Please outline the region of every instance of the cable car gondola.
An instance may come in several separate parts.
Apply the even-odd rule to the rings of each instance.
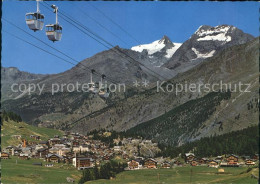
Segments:
[[[62,26],[59,25],[58,20],[58,7],[57,7],[54,5],[50,6],[54,9],[54,13],[56,13],[56,23],[54,24],[50,24],[46,25],[46,34],[49,40],[54,41],[52,42],[59,41],[60,41],[62,36]]]
[[[106,90],[104,85],[103,87],[103,80],[106,76],[103,74],[102,73],[101,79],[99,91],[99,96],[101,97],[108,98],[109,96],[109,90],[107,87]]]
[[[100,89],[99,94],[99,96],[104,98],[108,98],[110,93],[109,92],[109,88],[105,89],[107,90],[103,89]]]
[[[98,87],[97,89],[98,83],[94,83],[93,80],[93,78],[92,73],[93,75],[95,71],[96,70],[92,69],[90,75],[90,83],[88,83],[88,85],[89,89],[87,89],[91,92],[96,93],[98,92]]]
[[[26,13],[26,23],[30,29],[34,31],[34,32],[40,30],[44,29],[43,28],[44,22],[44,15],[40,13],[39,6],[39,1],[41,0],[36,0],[37,2],[37,12],[33,13]]]

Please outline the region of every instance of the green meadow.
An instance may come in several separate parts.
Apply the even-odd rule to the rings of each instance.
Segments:
[[[51,129],[50,128],[38,127],[27,124],[23,122],[19,122],[19,123],[12,121],[7,121],[9,122],[4,121],[2,126],[1,127],[1,143],[2,149],[10,145],[16,146],[22,142],[22,141],[11,136],[16,135],[21,135],[22,139],[26,139],[28,141],[38,142],[31,138],[30,139],[30,135],[36,135],[41,136],[41,140],[46,140],[54,136],[55,135],[59,135],[59,136],[63,135],[63,132],[59,130]]]
[[[59,164],[54,163],[54,167],[45,167],[46,162],[44,160],[38,159],[22,160],[17,157],[12,157],[11,159],[3,160],[1,160],[1,181],[3,184],[28,183],[43,183],[50,184],[67,183],[66,177],[70,177],[74,179],[76,183],[80,178],[82,174],[82,172],[75,169],[72,165],[68,165],[59,163]],[[33,163],[38,163],[41,162],[43,166],[33,165]]]
[[[256,184],[258,183],[257,179],[252,178],[251,175],[252,173],[258,176],[258,168],[254,168],[249,172],[247,172],[248,167],[230,168],[224,168],[225,173],[221,174],[218,173],[218,169],[214,168],[210,168],[203,166],[191,167],[188,166],[184,167],[178,167],[170,169],[158,169],[127,171],[121,173],[117,175],[115,179],[109,180],[99,180],[86,182],[86,184],[192,184],[190,183],[199,184],[226,184],[230,183],[241,184]]]

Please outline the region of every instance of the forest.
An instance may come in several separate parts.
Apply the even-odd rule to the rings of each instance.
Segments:
[[[136,136],[134,135],[141,136],[146,139],[154,140],[161,144],[168,145],[173,147],[178,145],[178,141],[180,137],[184,140],[194,135],[197,131],[208,118],[213,115],[216,110],[217,106],[219,106],[221,102],[230,99],[231,95],[230,90],[225,92],[212,92],[200,98],[194,99],[174,108],[162,115],[158,117],[148,121],[140,124],[130,129],[125,132],[129,135]]]
[[[162,151],[156,156],[161,156],[174,158],[181,154],[182,158],[186,152],[193,152],[196,156],[201,158],[204,157],[211,157],[225,154],[229,154],[244,155],[251,156],[259,152],[259,126],[252,126],[238,131],[234,131],[229,133],[217,136],[206,137],[196,141],[184,144],[184,145],[177,147],[166,146],[159,143],[159,147]]]
[[[99,169],[96,165],[96,163],[94,168],[84,169],[83,172],[82,176],[79,182],[79,184],[82,184],[86,182],[87,181],[102,179],[110,179],[110,177],[115,177],[115,175],[123,171],[124,171],[124,169],[127,165],[126,163],[122,163],[112,160],[110,160],[110,161],[100,166],[100,168]]]
[[[8,112],[4,111],[2,113],[2,120],[5,121],[11,120],[17,122],[21,122],[22,120],[21,116],[16,114],[17,113],[12,112]],[[2,124],[2,121],[1,122]]]

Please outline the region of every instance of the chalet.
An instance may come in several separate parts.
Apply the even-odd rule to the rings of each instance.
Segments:
[[[92,158],[82,157],[76,157],[72,159],[72,162],[74,166],[75,167],[79,170],[81,170],[87,168],[92,168],[94,165],[94,160]]]
[[[123,159],[129,159],[129,155],[127,154],[123,154]]]
[[[22,149],[20,148],[13,147],[12,150],[12,151],[11,155],[14,156],[19,156],[20,153],[22,153]]]
[[[190,161],[190,165],[193,166],[197,166],[198,164],[199,163],[195,160],[191,160],[193,161]]]
[[[83,152],[88,152],[89,150],[89,149],[88,145],[81,145],[79,146],[74,146],[73,148],[73,152],[78,152],[76,153]]]
[[[118,151],[114,154],[118,155],[122,155],[122,157],[124,152],[122,151]]]
[[[60,138],[51,138],[49,141],[49,145],[52,146],[56,144],[60,144],[61,142]]]
[[[53,154],[58,154],[59,148],[53,147],[49,149],[49,152]]]
[[[103,151],[104,150],[100,147],[96,149],[98,153],[99,152]]]
[[[23,160],[28,160],[29,158],[29,154],[27,153],[20,153],[19,158]]]
[[[223,160],[220,164],[220,167],[228,167],[228,163],[224,161]]]
[[[255,165],[256,164],[253,159],[248,159],[245,161],[245,165],[251,166],[249,165]]]
[[[146,168],[150,168],[148,169],[152,168],[150,169],[157,168],[157,161],[151,158],[150,158],[146,160],[145,159],[144,166]]]
[[[15,147],[11,146],[7,146],[9,147],[6,147],[5,152],[10,153],[8,154],[13,155],[13,148]]]
[[[223,157],[221,156],[217,156],[215,159],[215,161],[222,161],[223,159]]]
[[[26,153],[31,154],[32,150],[32,147],[28,147],[30,146],[26,147],[22,147],[21,149],[22,153]]]
[[[112,149],[108,149],[107,152],[111,154],[114,153]]]
[[[217,161],[213,160],[211,160],[210,162],[209,160],[208,167],[211,167],[218,168],[218,166],[219,166]]]
[[[188,163],[193,160],[194,160],[195,156],[193,153],[185,153],[185,162]]]
[[[46,158],[46,155],[48,155],[49,151],[47,148],[40,148],[42,149],[38,149],[37,152],[36,156],[39,158]]]
[[[200,158],[202,159],[198,159],[198,164],[203,165],[208,163],[209,161],[209,159],[207,158]]]
[[[136,157],[135,160],[136,161],[140,163],[142,165],[144,165],[144,161],[142,157]]]
[[[94,155],[86,155],[86,156],[95,160],[98,159],[98,156]],[[100,160],[102,160],[101,157]]]
[[[55,144],[54,143],[53,148],[63,149],[61,148],[66,148],[66,145],[62,144]]]
[[[49,142],[47,141],[41,141],[40,140],[39,145],[42,145],[44,147],[49,147]]]
[[[73,157],[74,156],[73,152],[67,152],[66,155],[66,157]]]
[[[73,141],[72,144],[73,147],[78,147],[80,145],[79,141]]]
[[[21,139],[21,135],[12,135],[13,138],[17,139]]]
[[[1,159],[9,159],[9,153],[3,152],[0,153],[1,155]]]
[[[226,160],[227,162],[232,161],[238,162],[238,156],[237,156],[233,154],[229,155],[227,158],[226,156]]]
[[[183,164],[178,160],[177,160],[173,162],[175,163],[174,164],[179,166]]]
[[[114,148],[113,148],[115,152],[117,152],[121,151],[121,146],[114,146]]]
[[[128,165],[129,170],[133,170],[140,169],[142,167],[141,163],[135,160],[132,160],[127,163]]]
[[[63,159],[64,163],[68,164],[72,164],[73,160],[73,157],[67,156],[63,156]]]
[[[165,161],[165,163],[164,161],[161,165],[162,168],[170,168],[171,166],[170,162]]]
[[[45,148],[45,147],[39,144],[35,145],[35,150],[36,150],[40,149]]]
[[[52,162],[59,163],[62,159],[63,157],[57,154],[49,154],[47,155],[46,156],[46,161],[48,162]]]
[[[254,154],[252,158],[252,159],[257,160],[259,160],[259,154]]]
[[[58,150],[58,154],[62,156],[64,156],[68,153],[72,151],[71,150],[70,148],[62,148]]]
[[[232,154],[226,158],[227,164],[227,165],[232,166],[238,166],[238,156],[237,156],[233,154]]]
[[[70,134],[70,132],[69,131],[65,131],[64,134],[64,135],[69,136]]]
[[[79,135],[75,135],[73,136],[74,140],[79,140],[83,138],[78,134]]]
[[[105,160],[110,160],[111,158],[111,156],[109,155],[104,155],[102,159]]]
[[[30,138],[37,140],[40,140],[40,136],[34,135],[30,135]]]

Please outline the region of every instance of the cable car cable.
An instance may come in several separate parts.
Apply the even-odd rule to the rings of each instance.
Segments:
[[[79,9],[81,13],[92,20],[101,27],[112,35],[118,39],[123,43],[124,43],[124,44],[129,46],[129,44],[127,43],[122,39],[114,33],[108,29],[108,28],[103,25],[98,21],[94,18],[92,17],[84,11],[80,8],[82,7],[77,7],[77,9]]]
[[[5,18],[1,18],[5,21],[13,26],[27,34],[32,37],[44,44],[58,52],[70,59],[74,61],[78,64],[83,66],[89,70],[90,72],[91,70],[92,69],[84,65],[80,62],[78,61],[66,54],[52,46],[46,43],[35,36],[27,32],[21,28],[17,26],[11,22],[5,19]],[[96,72],[94,74],[100,77],[101,75],[102,77],[102,73]],[[119,83],[117,82],[112,82],[113,79],[111,79],[107,78],[110,80],[107,80],[113,83]],[[74,64],[76,67],[75,63]]]
[[[71,24],[77,28],[85,34],[86,34],[92,38],[97,41],[97,40],[98,39],[94,38],[74,24],[80,25],[79,26],[81,27],[92,34],[100,39],[104,42],[112,47],[114,48],[111,50],[116,50],[128,57],[132,59],[133,61],[138,63],[145,68],[150,71],[159,76],[165,80],[169,80],[168,79],[152,70],[144,65],[144,64],[138,61],[137,61],[133,58],[124,52],[119,49],[116,48],[110,43],[98,35],[96,34],[88,28],[81,23],[75,20],[74,20],[66,15],[60,11],[60,15],[61,14],[65,17],[70,20],[71,21],[69,21],[64,18],[63,19],[67,22]],[[104,46],[109,49],[111,49],[111,48],[105,45],[99,41],[97,42],[101,43]],[[44,6],[45,8],[49,9],[49,4],[45,2],[44,3],[48,5],[48,7]],[[152,76],[160,80],[161,79],[154,75],[153,75],[150,73]],[[119,53],[118,55],[122,57]],[[171,76],[168,78],[172,78]],[[69,22],[72,21],[73,23]],[[132,61],[127,60],[130,62]]]
[[[67,21],[64,17],[63,19],[71,24],[76,27],[84,33],[86,34],[85,32],[78,28],[80,27],[74,25],[76,24],[78,25],[89,32],[100,39],[107,44],[121,53],[132,59],[133,61],[138,63],[148,70],[159,76],[165,80],[169,80],[163,76],[162,76],[154,71],[147,67],[142,63],[136,60],[124,52],[119,49],[115,48],[113,44],[110,43],[104,39],[100,36],[96,34],[88,28],[78,21],[77,22],[74,18],[74,20],[63,13],[61,13],[65,11],[60,11],[60,15],[61,14],[67,18],[68,19],[70,20],[69,22],[68,20]],[[110,47],[106,46],[100,42],[98,43],[100,43],[109,49],[111,49]],[[152,76],[160,80],[161,79],[153,75]],[[44,2],[45,4],[49,5],[48,3]],[[71,20],[73,23],[75,24],[73,24],[70,22]],[[168,78],[172,78],[171,76]],[[43,7],[47,8],[46,6]],[[132,61],[127,60],[130,62]],[[87,34],[88,36],[90,35],[88,34]],[[95,40],[97,41],[96,38]],[[121,54],[120,56],[122,57]],[[48,7],[49,9],[49,6]]]
[[[39,41],[44,44],[58,52],[72,60],[75,61],[77,64],[74,63],[70,62],[69,63],[75,66],[78,66],[76,65],[78,64],[84,67],[84,68],[81,69],[85,69],[85,67],[88,71],[92,72],[93,69],[90,68],[86,66],[80,62],[76,60],[64,53],[50,45],[41,40],[35,36],[27,32],[21,28],[17,26],[11,22],[5,19],[5,18],[1,18],[5,21],[11,25],[15,27],[25,33]],[[121,84],[117,81],[116,81],[113,79],[107,76],[105,77],[109,80],[106,81],[116,84]],[[102,77],[103,74],[99,72],[96,72],[96,70],[93,74],[99,77]],[[131,88],[132,88],[132,86],[126,85],[124,86]]]
[[[59,59],[60,59],[75,66],[76,66],[75,64],[61,57],[50,52],[49,51],[42,48],[24,39],[22,39],[22,38],[11,33],[4,30],[1,30],[4,32],[22,41],[27,43],[28,44],[37,48],[45,52],[58,58]]]
[[[118,27],[125,33],[129,36],[140,45],[142,44],[133,36],[128,32],[121,26],[117,23],[111,18],[95,6],[91,3],[87,2],[87,3],[99,12],[107,19],[112,22],[112,23]]]

